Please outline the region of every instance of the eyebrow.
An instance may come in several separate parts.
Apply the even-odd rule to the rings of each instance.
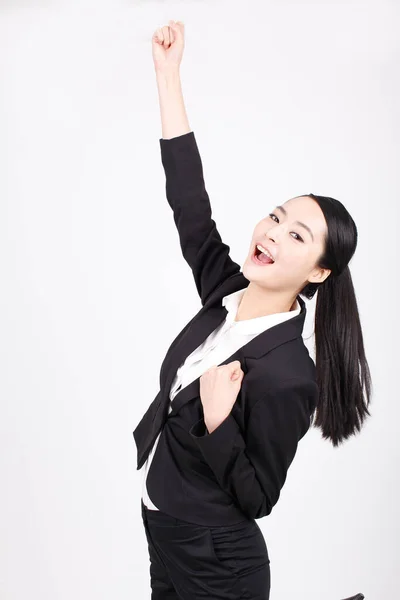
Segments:
[[[313,241],[314,241],[314,236],[310,228],[305,224],[299,221],[296,221],[294,222],[306,229],[309,233]],[[287,216],[287,212],[285,208],[281,206],[277,206],[276,208],[281,210],[285,216]]]

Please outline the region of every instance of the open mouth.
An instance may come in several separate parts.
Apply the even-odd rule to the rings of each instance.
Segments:
[[[258,246],[256,246],[253,253],[252,258],[255,263],[261,265],[265,265],[272,264],[276,261],[273,260],[263,252],[256,247]]]

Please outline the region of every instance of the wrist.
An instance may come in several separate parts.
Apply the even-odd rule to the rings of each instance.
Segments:
[[[158,68],[156,66],[155,71],[157,80],[164,81],[162,80],[179,79],[180,77],[180,66],[178,65],[174,65],[174,66]]]
[[[208,432],[210,434],[226,419],[228,415],[224,414],[226,415],[217,415],[204,417],[204,422]]]

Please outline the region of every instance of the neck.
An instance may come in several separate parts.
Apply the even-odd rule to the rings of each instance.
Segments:
[[[286,294],[281,291],[276,291],[266,290],[251,282],[245,290],[238,308],[235,320],[238,321],[246,320],[282,312],[286,312],[296,309],[296,304],[297,294],[293,296],[293,293]]]

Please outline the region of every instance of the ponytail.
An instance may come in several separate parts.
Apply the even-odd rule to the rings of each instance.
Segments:
[[[315,315],[315,336],[316,374],[319,393],[315,412],[312,416],[311,424],[321,429],[323,438],[331,440],[333,446],[337,446],[349,437],[359,431],[366,417],[371,415],[368,409],[371,397],[371,376],[364,349],[363,337],[354,287],[348,263],[355,250],[357,241],[357,229],[353,220],[342,204],[333,198],[308,194],[317,201],[323,211],[328,224],[328,234],[325,251],[319,262],[320,266],[331,269],[331,274],[321,283],[309,282],[300,293],[310,299],[317,292]]]
[[[368,410],[371,393],[371,377],[365,354],[363,339],[356,298],[349,266],[346,266],[340,274],[335,276],[331,273],[323,283],[319,284],[316,302],[315,317],[315,338],[316,372],[319,395],[315,413],[312,418],[312,426],[321,428],[323,438],[331,440],[334,447],[360,430],[366,416],[371,414]]]

